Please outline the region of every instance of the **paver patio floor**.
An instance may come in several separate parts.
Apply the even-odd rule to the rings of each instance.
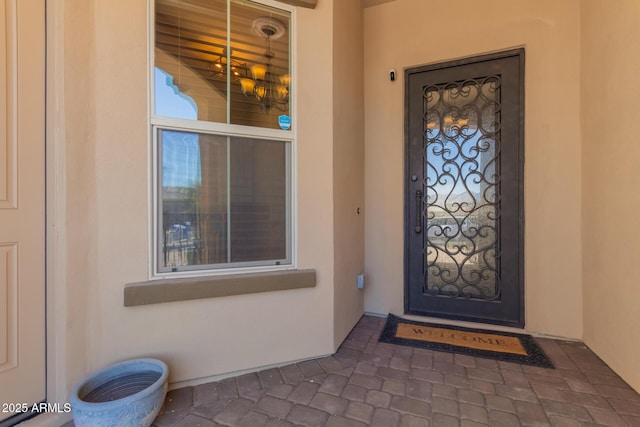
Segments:
[[[543,339],[536,339],[555,365],[555,370],[521,365],[480,358],[386,344],[377,341],[385,319],[365,315],[359,322],[335,355],[169,392],[163,411],[154,422],[156,427],[219,426],[275,427],[280,426],[381,426],[385,427],[442,426],[593,426],[640,426],[640,396],[582,343]]]

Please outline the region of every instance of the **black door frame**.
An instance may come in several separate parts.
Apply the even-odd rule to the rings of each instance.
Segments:
[[[519,100],[518,163],[518,241],[518,280],[517,289],[519,293],[519,318],[510,322],[495,318],[471,319],[463,314],[444,314],[440,313],[436,316],[441,318],[503,325],[521,328],[525,327],[524,274],[524,124],[524,89],[525,82],[524,78],[525,48],[518,48],[499,52],[421,66],[405,68],[404,73],[405,94],[404,99],[404,114],[405,118],[404,133],[404,219],[405,223],[403,228],[404,232],[404,308],[405,314],[426,315],[421,311],[411,310],[409,301],[410,279],[410,232],[412,221],[416,214],[410,207],[410,198],[414,197],[410,181],[411,171],[410,166],[410,76],[413,74],[478,63],[516,56],[519,60],[519,87],[520,93]]]

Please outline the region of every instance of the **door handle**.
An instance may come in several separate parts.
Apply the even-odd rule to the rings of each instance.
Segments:
[[[422,192],[419,190],[417,190],[415,195],[416,199],[416,218],[415,233],[417,234],[421,233],[422,229]]]

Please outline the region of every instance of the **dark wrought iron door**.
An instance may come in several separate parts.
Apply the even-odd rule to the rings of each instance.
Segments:
[[[471,59],[410,69],[405,72],[406,96],[406,192],[405,197],[406,269],[405,312],[414,314],[524,327],[523,286],[523,92],[524,50],[520,49]]]

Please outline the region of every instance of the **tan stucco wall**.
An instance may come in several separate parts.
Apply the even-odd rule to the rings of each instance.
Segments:
[[[317,270],[316,288],[124,308],[123,289],[125,283],[147,280],[150,261],[149,236],[149,171],[150,149],[147,112],[148,58],[146,2],[77,0],[55,9],[64,25],[57,35],[64,39],[64,64],[57,71],[63,74],[65,108],[52,126],[63,128],[66,163],[66,182],[60,182],[58,200],[66,200],[66,230],[60,237],[60,267],[66,270],[66,281],[50,284],[63,290],[63,300],[52,305],[67,310],[58,317],[69,322],[61,326],[59,341],[69,341],[59,354],[72,364],[65,380],[71,384],[90,371],[119,360],[140,356],[158,357],[170,364],[170,382],[185,381],[332,353],[334,349],[333,306],[334,251],[333,214],[333,106],[331,81],[333,42],[331,34],[333,15],[332,1],[324,0],[315,10],[299,9],[297,46],[315,46],[298,50],[296,66],[299,116],[297,149],[298,267]]]
[[[640,392],[640,370],[638,366],[640,350],[640,310],[638,304],[640,289],[634,267],[638,264],[640,231],[635,224],[640,205],[640,147],[638,143],[638,125],[640,118],[637,99],[640,92],[640,3],[636,0],[615,1],[615,9],[610,3],[597,0],[583,0],[581,11],[582,37],[582,90],[583,180],[584,300],[584,342],[632,386]]]
[[[514,2],[487,0],[480,4],[471,0],[398,0],[364,9],[365,31],[365,151],[366,249],[365,268],[370,282],[365,297],[365,311],[375,313],[403,313],[403,148],[404,68],[523,46],[526,50],[525,89],[525,280],[526,329],[535,332],[577,338],[582,337],[581,243],[580,211],[581,207],[580,86],[580,29],[579,4],[578,0],[525,0]],[[399,77],[396,82],[389,82],[388,70],[395,68]]]
[[[55,374],[55,386],[56,398],[66,402],[66,395],[75,382],[86,373],[89,332],[87,326],[89,309],[86,303],[90,297],[90,287],[85,285],[93,282],[96,274],[96,247],[90,243],[96,232],[95,161],[95,145],[87,142],[95,140],[95,81],[87,77],[94,73],[95,57],[94,40],[91,29],[94,10],[92,2],[68,2],[57,4],[49,10],[65,15],[63,19],[51,19],[57,27],[59,45],[53,49],[53,40],[48,40],[48,58],[50,78],[55,74],[55,81],[57,101],[54,107],[47,105],[47,113],[50,118],[47,146],[50,151],[56,142],[57,188],[48,188],[48,204],[53,199],[58,206],[48,218],[48,224],[54,224],[55,238],[50,238],[47,257],[49,262],[55,262],[55,266],[48,265],[49,272],[56,270],[56,278],[48,277],[48,294],[55,294],[56,311],[51,309],[51,299],[48,300],[49,313],[60,316],[54,324],[59,333],[48,334],[47,355],[57,354],[55,365],[47,368]],[[84,37],[65,37],[61,34],[84,34]],[[51,122],[62,123],[51,132]],[[64,127],[65,120],[72,120],[72,126]],[[66,184],[73,187],[73,191],[66,192]],[[73,239],[66,239],[66,232],[74,235]],[[47,326],[51,333],[51,320]]]
[[[334,143],[333,162],[334,180],[333,184],[334,198],[334,239],[335,243],[334,264],[334,347],[338,347],[363,313],[364,305],[363,291],[356,288],[356,276],[364,271],[364,136],[363,83],[360,71],[363,65],[363,17],[361,0],[351,0],[334,2],[333,69],[333,133]]]
[[[584,320],[584,341],[633,386],[640,391],[636,357],[640,350],[635,301],[639,295],[631,274],[620,266],[635,265],[637,232],[631,225],[621,233],[618,218],[630,217],[640,206],[633,123],[640,121],[633,95],[640,92],[638,48],[640,7],[636,0],[619,0],[614,10],[599,0],[487,2],[480,8],[471,0],[417,0],[369,1],[364,18],[364,72],[358,68],[359,20],[353,3],[322,0],[315,10],[298,10],[297,72],[298,114],[298,250],[300,267],[316,269],[319,285],[313,289],[126,308],[121,304],[124,283],[146,280],[149,265],[147,82],[147,14],[145,2],[82,0],[48,1],[48,120],[49,182],[48,299],[49,399],[65,403],[71,385],[90,371],[114,361],[142,355],[161,357],[170,363],[173,381],[187,380],[332,352],[363,308],[354,280],[362,254],[358,235],[365,220],[367,284],[365,310],[376,313],[403,312],[402,174],[403,126],[403,68],[519,46],[527,48],[526,85],[526,254],[527,330],[581,339]],[[362,205],[358,158],[361,133],[358,78],[365,78],[365,122],[366,210],[357,218],[353,207]],[[437,10],[474,11],[456,14],[454,31],[450,20],[434,17]],[[396,68],[400,80],[390,84],[387,69]]]

